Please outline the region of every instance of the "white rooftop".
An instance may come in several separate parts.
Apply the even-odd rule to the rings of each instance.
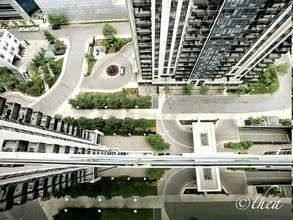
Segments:
[[[193,131],[193,135],[194,153],[198,154],[203,155],[213,154],[217,152],[216,143],[214,124],[212,122],[204,123],[200,122],[193,122],[192,127]],[[221,186],[219,172],[219,167],[196,167],[197,190],[200,192],[204,192],[221,191]]]

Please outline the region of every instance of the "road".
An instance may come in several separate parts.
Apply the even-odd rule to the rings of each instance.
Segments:
[[[279,184],[286,184],[291,185],[291,172],[287,171],[281,171],[283,172],[275,171],[259,171],[257,172],[245,172],[246,175],[247,185],[254,185]]]
[[[80,90],[109,90],[109,91],[121,88],[131,80],[133,76],[132,66],[130,57],[134,50],[132,42],[123,48],[119,53],[113,54],[108,54],[101,58],[95,65],[93,69],[93,73],[89,77],[85,77],[82,82],[80,86]],[[106,69],[110,64],[115,64],[119,67],[121,66],[125,66],[125,74],[120,76],[119,72],[116,76],[110,76],[106,74]]]
[[[170,219],[171,220],[192,220],[190,219],[199,220],[254,220],[287,220],[291,218],[291,204],[284,204],[281,209],[277,210],[273,209],[264,209],[266,210],[249,208],[246,210],[238,210],[236,207],[235,202],[224,202],[226,201],[218,202],[213,202],[209,201],[208,203],[206,202],[165,202],[165,209]]]
[[[280,142],[289,143],[291,139],[291,128],[269,128],[259,127],[261,128],[255,127],[252,128],[248,127],[240,127],[238,128],[239,132],[240,140],[250,140],[256,142]]]
[[[30,106],[32,108],[36,111],[40,111],[47,114],[51,115],[66,101],[77,86],[82,76],[82,68],[84,59],[84,55],[87,41],[93,37],[91,36],[96,36],[96,40],[97,39],[102,37],[102,30],[103,24],[94,24],[90,25],[78,25],[62,26],[61,30],[50,31],[59,38],[65,38],[69,40],[70,44],[70,49],[67,63],[65,73],[62,78],[60,83],[56,86],[53,87],[49,94],[39,99]],[[42,31],[38,33],[34,33],[18,32],[18,30],[10,30],[12,34],[16,36],[20,40],[39,40],[44,38]],[[118,35],[123,37],[125,36],[129,36],[130,28],[128,23],[116,23],[112,25],[117,29]]]
[[[162,114],[177,114],[200,113],[241,113],[264,112],[278,110],[282,110],[291,108],[291,73],[284,76],[279,77],[280,81],[280,88],[275,94],[271,95],[247,96],[242,96],[238,97],[237,95],[221,96],[174,96],[168,99],[164,104],[162,110]]]
[[[193,137],[192,130],[183,129],[182,126],[178,120],[162,120],[162,124],[165,132],[168,134],[169,138],[170,138],[179,143],[182,145],[192,148],[193,148]],[[187,128],[188,128],[188,126],[184,126]]]

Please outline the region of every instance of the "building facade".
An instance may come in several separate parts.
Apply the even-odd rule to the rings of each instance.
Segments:
[[[58,155],[65,154],[112,154],[117,152],[117,149],[110,149],[100,144],[99,138],[102,133],[98,131],[91,131],[80,128],[74,125],[41,113],[15,103],[6,102],[6,99],[0,97],[0,152],[37,153],[42,153],[45,155],[49,153]],[[44,197],[62,188],[69,187],[77,183],[87,181],[91,181],[95,179],[95,168],[84,166],[52,165],[21,165],[1,164],[0,169],[0,211],[5,211],[11,209],[15,205],[20,205],[40,197]]]
[[[258,79],[266,67],[280,57],[281,53],[287,53],[290,49],[291,35],[291,2],[287,0],[270,1],[266,0],[220,0],[208,1],[182,0],[164,1],[150,0],[129,0],[127,5],[132,34],[134,42],[138,73],[139,83],[166,84],[184,84],[191,83],[197,85],[207,84],[212,85],[226,84],[236,85]]]
[[[120,20],[127,19],[127,11],[124,0],[81,0],[77,1],[73,0],[62,0],[64,1],[56,0],[35,0],[38,5],[43,12],[47,15],[52,14],[64,14],[68,17],[70,22],[83,21],[111,20]]]
[[[0,21],[13,20],[29,20],[32,15],[39,9],[38,5],[36,4],[34,0],[2,0],[0,3]]]
[[[17,70],[18,72],[18,68],[13,64],[16,60],[20,60],[23,58],[20,54],[21,50],[25,48],[25,46],[15,37],[7,30],[5,29],[0,29],[0,67],[6,67],[13,70]]]

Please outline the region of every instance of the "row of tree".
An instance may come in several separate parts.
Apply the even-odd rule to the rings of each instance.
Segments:
[[[92,130],[98,130],[102,131],[105,135],[112,135],[114,134],[127,136],[130,132],[131,135],[142,135],[150,133],[154,133],[156,128],[156,121],[154,120],[150,120],[141,118],[139,119],[135,119],[128,117],[127,117],[123,119],[119,119],[113,116],[111,116],[107,119],[103,119],[102,117],[98,117],[91,119],[85,117],[81,117],[77,119],[76,119],[72,117],[67,117],[63,119],[65,121],[78,126],[85,129]]]
[[[129,96],[127,95],[127,91],[124,89],[123,91],[115,93],[104,94],[98,93],[87,94],[85,93],[77,95],[74,99],[69,99],[69,103],[73,108],[78,109],[102,109],[106,108],[111,109],[121,109],[119,108],[128,109],[138,108],[143,109],[150,108],[151,106],[151,97],[147,96]]]
[[[129,178],[124,176],[119,177],[115,177],[114,181],[111,177],[103,177],[100,181],[93,183],[80,183],[69,188],[54,192],[53,195],[54,197],[59,198],[63,197],[67,195],[73,198],[76,198],[81,196],[85,196],[95,198],[99,196],[103,196],[104,198],[109,199],[116,196],[121,196],[124,198],[128,198],[134,196],[140,196],[140,197],[157,195],[157,186],[153,182],[149,180],[145,180],[142,178],[133,177]]]

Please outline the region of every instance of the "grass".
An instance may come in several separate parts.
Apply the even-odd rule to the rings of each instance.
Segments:
[[[264,94],[275,93],[279,88],[279,81],[278,81],[274,84],[277,86],[273,89],[275,90],[269,91],[270,86],[268,86],[264,84],[260,83],[258,84],[254,84],[254,85],[250,87],[249,94],[251,95]]]
[[[89,76],[92,72],[94,66],[96,62],[96,60],[91,60],[88,62],[88,66],[87,75]],[[94,52],[94,47],[89,47],[89,52],[92,56]]]

